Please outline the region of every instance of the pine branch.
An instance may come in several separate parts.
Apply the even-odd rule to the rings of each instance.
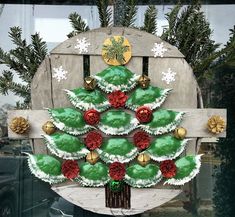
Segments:
[[[28,45],[27,44],[25,39],[22,39],[22,31],[18,26],[10,28],[9,36],[16,47],[8,52],[4,52],[0,47],[0,63],[5,65],[11,70],[5,70],[0,77],[0,93],[6,95],[10,91],[24,99],[24,103],[29,105],[30,101],[30,85],[33,77],[37,70],[37,69],[45,57],[47,52],[46,43],[41,39],[37,33],[31,36],[32,43]],[[18,75],[21,80],[27,84],[20,84],[13,81],[14,74]]]
[[[20,27],[16,26],[15,27],[11,27],[10,29],[9,36],[11,39],[13,43],[14,44],[19,47],[22,48],[26,47],[26,42],[25,38],[23,41],[21,37],[22,35],[22,31]]]
[[[69,15],[69,20],[74,30],[66,36],[69,38],[70,38],[82,32],[86,32],[86,31],[90,30],[88,25],[86,23],[78,13],[74,12]]]
[[[126,4],[125,10],[124,13],[124,17],[123,17],[121,22],[122,26],[129,27],[134,27],[134,24],[136,20],[137,11],[138,9],[136,5],[136,0],[128,0]]]
[[[13,78],[13,73],[10,71],[4,70],[2,73],[1,77],[0,75],[0,93],[4,94],[2,95],[7,95],[8,93],[9,90],[10,92],[9,86],[11,82],[12,84]]]
[[[194,71],[197,78],[202,78],[204,73],[208,70],[213,63],[218,57],[216,50],[219,45],[214,42],[211,38],[212,32],[203,12],[200,11],[201,7],[197,0],[193,2],[193,4],[188,6],[182,10],[182,6],[179,4],[174,7],[166,16],[169,26],[167,30],[165,30],[161,37],[164,40],[177,47],[185,56],[186,61],[191,65]]]
[[[47,47],[46,42],[42,41],[42,37],[41,39],[38,33],[37,33],[33,35],[31,35],[31,39],[33,48],[32,52],[37,56],[38,63],[40,64],[44,59],[47,54]]]
[[[144,15],[145,16],[144,19],[144,26],[140,28],[140,29],[150,33],[155,34],[157,30],[157,10],[155,6],[156,5],[149,5]]]
[[[100,26],[102,27],[106,27],[110,26],[111,22],[111,20],[112,12],[110,8],[108,8],[108,5],[109,1],[107,0],[96,0],[96,4],[98,8],[99,15],[99,19],[101,24]]]
[[[10,71],[4,70],[2,74],[2,76],[0,76],[0,92],[5,95],[6,95],[11,91],[16,95],[20,96],[21,97],[25,97],[26,95],[30,95],[29,90],[29,85],[20,84],[13,81],[13,73]]]

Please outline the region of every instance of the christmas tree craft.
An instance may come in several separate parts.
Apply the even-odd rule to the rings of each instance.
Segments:
[[[116,181],[123,181],[127,183],[131,186],[141,188],[156,185],[160,180],[164,178],[166,183],[174,185],[182,185],[190,180],[198,173],[200,166],[200,156],[187,156],[174,161],[183,152],[189,139],[184,139],[176,138],[171,132],[177,128],[185,113],[158,108],[164,101],[170,91],[149,85],[145,90],[138,86],[138,81],[139,77],[123,66],[113,66],[106,69],[94,76],[99,86],[89,91],[82,87],[74,90],[66,90],[71,103],[79,109],[69,108],[47,109],[54,124],[61,132],[43,136],[49,150],[56,156],[64,160],[63,162],[54,157],[44,155],[36,156],[30,155],[29,160],[29,164],[32,172],[38,177],[52,184],[65,181],[66,179],[71,179],[85,186],[103,186],[109,182]],[[86,157],[91,151],[98,153],[100,160],[92,164],[88,159],[86,163],[79,164],[77,160]],[[137,163],[135,159],[139,154],[148,155],[151,159],[147,165],[143,165],[140,159]],[[132,138],[125,138],[119,136],[121,135],[127,135],[134,132]],[[107,96],[97,88],[99,87],[108,92]],[[128,97],[127,92],[136,87],[135,91],[134,89]],[[130,108],[133,112],[127,112],[126,108]],[[103,135],[113,135],[110,138]],[[73,167],[69,166],[73,161]],[[84,139],[81,135],[85,135]]]
[[[74,108],[58,108],[48,109],[52,121],[58,130],[50,135],[43,135],[46,145],[53,155],[29,155],[28,162],[33,174],[44,181],[54,184],[71,180],[83,186],[96,187],[107,185],[113,192],[121,191],[124,183],[135,188],[147,188],[155,185],[162,180],[164,184],[175,185],[182,185],[194,178],[200,169],[200,155],[192,156],[180,156],[184,150],[188,141],[185,137],[186,130],[179,127],[185,113],[161,108],[171,90],[152,86],[147,76],[140,76],[135,74],[122,64],[125,62],[124,55],[119,55],[114,64],[93,76],[85,79],[84,87],[64,91]],[[115,49],[127,52],[128,46],[123,49]],[[112,48],[104,47],[111,52]],[[113,52],[110,58],[115,58]],[[104,57],[109,60],[108,54]],[[121,59],[120,65],[116,63]]]

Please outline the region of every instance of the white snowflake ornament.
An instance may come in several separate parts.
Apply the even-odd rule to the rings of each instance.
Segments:
[[[164,48],[164,46],[163,42],[159,43],[154,43],[154,47],[150,50],[154,53],[154,57],[163,57],[163,55],[167,50],[168,49]]]
[[[170,83],[175,81],[175,77],[177,73],[172,71],[171,68],[168,68],[167,72],[162,72],[163,77],[162,75],[162,81],[164,81],[168,84],[170,84]]]
[[[88,48],[91,44],[86,40],[88,39],[84,37],[81,39],[77,39],[77,43],[74,48],[79,50],[79,52],[80,54],[85,53],[89,52],[88,51]]]
[[[68,71],[65,71],[61,65],[59,68],[53,68],[54,73],[52,77],[56,79],[57,79],[58,83],[59,82],[62,80],[66,80],[67,79],[67,75]]]

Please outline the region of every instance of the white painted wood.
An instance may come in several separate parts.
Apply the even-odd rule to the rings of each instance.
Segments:
[[[175,47],[164,41],[158,37],[154,35],[136,29],[120,27],[111,27],[107,28],[101,28],[82,33],[76,36],[71,38],[60,44],[54,49],[51,52],[51,54],[73,54],[80,55],[78,49],[73,49],[77,43],[77,39],[82,39],[83,37],[87,38],[87,41],[91,44],[88,48],[88,54],[93,55],[100,55],[102,48],[104,40],[109,37],[117,35],[122,35],[126,37],[129,41],[132,47],[132,56],[146,56],[153,57],[153,53],[151,50],[155,43],[159,43],[164,42],[164,47],[168,50],[164,53],[164,57],[184,57],[182,53]]]
[[[71,107],[71,103],[69,101],[64,89],[72,89],[83,86],[83,58],[82,56],[72,55],[51,55],[51,59],[52,79],[52,93],[53,103],[54,107],[67,107],[65,106]],[[63,69],[68,72],[67,75],[67,79],[61,80],[60,82],[55,78],[53,78],[54,70],[52,69],[57,68],[59,68],[61,65]]]
[[[145,189],[141,189],[131,188],[131,209],[119,209],[109,208],[105,207],[105,192],[104,188],[88,188],[80,187],[76,184],[68,184],[64,185],[54,186],[51,188],[58,194],[62,196],[67,200],[87,210],[97,213],[118,216],[130,215],[142,213],[146,211],[154,208],[163,204],[177,196],[182,190],[166,189],[157,189],[153,188]]]
[[[223,137],[227,136],[225,130],[223,133],[216,135],[212,134],[208,131],[206,127],[207,121],[212,115],[219,115],[223,117],[226,122],[226,110],[224,109],[173,109],[175,108],[171,109],[177,111],[182,111],[186,112],[185,116],[182,122],[181,126],[186,128],[188,132],[187,137]],[[13,110],[8,112],[8,124],[14,117],[21,116],[27,118],[31,126],[31,129],[27,137],[32,138],[40,138],[43,133],[42,129],[41,128],[44,123],[49,120],[49,116],[47,111],[45,110]],[[24,138],[24,136],[15,134],[9,128],[8,133],[9,131],[9,137],[15,139]]]
[[[194,75],[191,68],[183,58],[149,58],[149,76],[151,79],[151,85],[156,86],[163,88],[168,88],[173,89],[167,98],[167,99],[161,107],[164,108],[197,108],[197,83]],[[163,78],[162,72],[166,72],[170,67],[172,71],[177,73],[175,77],[175,81],[168,84],[164,81],[162,81],[162,76]]]

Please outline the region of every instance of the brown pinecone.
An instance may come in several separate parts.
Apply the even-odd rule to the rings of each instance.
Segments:
[[[10,124],[10,126],[9,126],[12,131],[18,134],[22,134],[26,133],[29,129],[29,124],[27,120],[25,118],[21,117],[17,117],[13,118]]]

